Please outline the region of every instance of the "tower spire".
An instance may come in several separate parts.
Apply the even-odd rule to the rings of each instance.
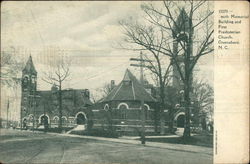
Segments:
[[[29,57],[29,58],[22,72],[24,73],[28,73],[35,74],[36,76],[37,72],[35,68],[33,63],[31,53]]]

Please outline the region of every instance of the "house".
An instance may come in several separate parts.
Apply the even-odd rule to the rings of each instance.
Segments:
[[[42,127],[46,125],[50,128],[58,127],[59,121],[59,112],[58,95],[58,91],[57,86],[53,85],[50,90],[45,91],[41,91],[37,90],[37,72],[34,66],[31,55],[30,56],[22,72],[22,82],[21,89],[22,87],[21,100],[21,120],[20,120],[22,128],[38,128]],[[91,120],[92,115],[92,111],[88,107],[92,105],[89,95],[89,89],[66,89],[62,91],[62,127],[73,127],[79,124],[87,124],[87,119]]]

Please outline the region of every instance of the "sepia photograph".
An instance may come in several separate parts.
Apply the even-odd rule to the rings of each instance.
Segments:
[[[1,77],[0,142],[0,163],[40,163],[127,164],[214,164],[214,153],[217,154],[217,133],[214,129],[214,48],[214,14],[214,1],[163,1],[2,1],[1,6]],[[224,42],[226,38],[222,35],[220,43]]]

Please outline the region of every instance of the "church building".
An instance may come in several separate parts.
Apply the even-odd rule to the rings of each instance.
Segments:
[[[144,87],[128,69],[127,69],[124,75],[123,79],[118,85],[114,87],[108,95],[99,101],[99,102],[92,106],[93,115],[93,121],[94,123],[93,128],[99,128],[106,129],[111,127],[118,131],[124,132],[126,133],[130,132],[132,133],[140,131],[141,125],[142,116],[142,112],[141,107],[143,102],[143,106],[145,110],[145,126],[146,132],[154,132],[157,120],[157,100],[150,93],[149,89],[146,90]]]
[[[21,98],[21,115],[20,119],[21,124],[21,128],[40,128],[46,125],[50,128],[54,128],[58,127],[59,121],[59,117],[58,90],[56,86],[52,86],[50,90],[45,91],[41,91],[37,90],[37,72],[34,66],[31,55],[22,71]],[[78,124],[87,124],[88,119],[92,118],[92,112],[88,107],[92,105],[92,103],[90,100],[89,89],[66,89],[62,91],[62,127],[73,127]]]

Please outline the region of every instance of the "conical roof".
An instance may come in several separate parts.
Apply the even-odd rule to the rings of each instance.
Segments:
[[[30,56],[23,70],[22,71],[26,73],[28,73],[37,74],[37,70],[36,72],[32,59],[32,57]]]
[[[146,102],[154,102],[157,100],[151,96],[144,88],[139,82],[133,74],[127,69],[124,75],[124,77],[123,79],[101,102],[114,101],[138,101],[143,100]]]

